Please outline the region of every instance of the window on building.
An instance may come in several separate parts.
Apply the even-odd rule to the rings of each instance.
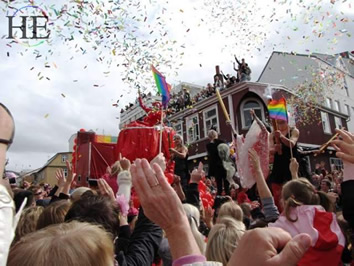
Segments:
[[[343,128],[342,127],[342,119],[338,117],[335,117],[335,127],[339,129]]]
[[[349,91],[347,86],[344,87],[346,95],[348,98],[349,96]]]
[[[255,113],[259,119],[264,121],[264,111],[262,105],[260,101],[256,99],[246,99],[241,105],[241,112],[242,128],[248,128],[251,126],[252,122],[252,117],[250,113],[251,108],[252,109],[256,112]]]
[[[344,78],[344,89],[346,93],[346,96],[349,97],[349,93],[348,86],[346,80],[346,78]]]
[[[332,133],[331,130],[330,126],[328,113],[324,112],[321,111],[321,117],[323,129],[324,132],[330,134]]]
[[[205,136],[207,136],[208,131],[212,128],[213,128],[218,132],[220,133],[219,127],[218,114],[217,106],[213,106],[212,108],[208,109],[203,112],[204,118],[204,126]]]
[[[68,175],[68,169],[66,168],[63,169],[64,175],[66,178]]]
[[[334,103],[334,110],[338,111],[338,112],[342,111],[340,109],[340,104],[338,100],[335,100]]]
[[[345,104],[345,113],[350,116],[350,110],[349,105]]]
[[[332,109],[332,99],[328,98],[326,98],[326,106],[331,109]]]
[[[186,121],[187,129],[186,127],[187,133],[187,142],[190,143],[197,141],[200,137],[199,130],[199,123],[198,114],[195,115],[187,118]]]
[[[183,123],[181,122],[174,124],[173,127],[177,135],[178,134],[182,136],[183,136]]]
[[[332,158],[330,158],[330,162],[331,170],[333,167],[333,170],[342,170],[343,168],[343,163],[341,159],[337,158],[330,157]]]
[[[63,163],[67,162],[65,161],[68,160],[68,155],[64,154],[62,154],[61,157],[61,162]]]

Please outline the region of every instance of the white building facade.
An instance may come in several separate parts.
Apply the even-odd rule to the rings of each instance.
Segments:
[[[319,81],[321,77],[327,81],[317,85],[323,87],[323,101],[322,105],[327,108],[329,112],[336,114],[342,114],[350,116],[347,122],[349,131],[354,132],[354,57],[352,53],[348,52],[335,55],[314,54],[308,55],[289,53],[273,52],[273,53],[258,80],[259,82],[273,84],[280,84],[296,92],[296,87],[314,81]],[[322,121],[326,118],[326,114],[323,114]],[[337,127],[341,127],[339,121]],[[324,125],[324,131],[326,130]]]

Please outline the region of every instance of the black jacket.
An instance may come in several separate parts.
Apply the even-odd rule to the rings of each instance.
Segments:
[[[214,177],[221,171],[219,170],[224,171],[223,165],[218,153],[218,149],[217,148],[219,144],[223,143],[225,142],[219,139],[215,139],[213,143],[211,142],[207,144],[206,149],[207,147],[208,157],[209,172],[208,175],[209,177],[214,176]]]
[[[129,240],[123,239],[120,240],[126,241],[127,245],[126,252],[116,249],[116,259],[120,266],[151,266],[157,253],[160,243],[162,239],[162,229],[157,225],[150,221],[145,215],[142,208],[140,208],[138,219],[134,230]],[[116,243],[116,247],[119,246],[119,238]]]
[[[353,194],[354,188],[354,180],[349,180],[347,181],[346,181],[341,184],[342,198],[343,212],[343,216],[349,224],[353,231],[354,227],[354,192]]]

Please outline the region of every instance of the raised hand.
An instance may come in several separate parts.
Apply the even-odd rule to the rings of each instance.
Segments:
[[[71,186],[72,181],[75,179],[76,173],[73,173],[72,168],[72,167],[71,163],[67,160],[66,161],[66,165],[68,170],[68,174],[67,181]]]
[[[163,154],[164,153],[159,153],[156,157],[151,160],[150,165],[152,169],[154,163],[158,164],[162,170],[163,171],[165,171],[166,167],[166,160]]]
[[[157,224],[161,226],[163,229],[168,230],[172,228],[185,216],[181,201],[173,189],[168,183],[161,168],[158,164],[154,163],[152,168],[146,159],[136,159],[131,169],[133,185],[137,192],[145,213],[147,217]]]
[[[158,164],[154,163],[152,168],[146,159],[136,159],[134,163],[131,167],[132,179],[134,187],[138,195],[145,214],[149,219],[159,225],[166,233],[169,243],[172,256],[174,260],[184,256],[192,255],[200,255],[200,251],[190,229],[189,223],[180,200],[176,193],[167,181],[161,168]]]
[[[66,182],[66,180],[63,169],[59,168],[61,169],[57,169],[55,176],[57,180],[57,185],[59,188],[63,188]]]
[[[120,167],[121,165],[122,170],[129,171],[131,166],[131,162],[126,158],[123,157],[119,162],[120,162]]]
[[[333,147],[337,150],[336,155],[339,158],[347,162],[354,164],[354,135],[351,133],[345,130],[341,129],[336,129],[336,131],[342,139],[333,140],[331,143]]]
[[[250,160],[251,158],[251,162],[254,168],[254,170],[258,170],[261,169],[260,161],[258,153],[252,148],[251,148],[248,153],[249,155]]]
[[[203,164],[201,161],[198,166],[198,169],[194,169],[191,174],[191,183],[199,183],[202,178],[205,177],[205,172],[203,170]]]
[[[112,200],[113,201],[115,201],[115,197],[114,193],[112,189],[105,180],[101,178],[97,180],[99,191],[101,195],[106,196]]]
[[[249,266],[256,266],[260,265],[267,266],[278,266],[282,265],[295,266],[307,251],[311,244],[311,239],[309,235],[303,233],[296,236],[292,239],[290,234],[279,228],[258,228],[246,232],[241,239],[230,260],[228,266],[238,265]],[[277,250],[281,250],[279,254]]]
[[[205,220],[204,218],[206,224],[209,229],[211,229],[213,225],[213,219],[215,210],[210,206],[208,206],[208,207],[204,209],[205,216]]]

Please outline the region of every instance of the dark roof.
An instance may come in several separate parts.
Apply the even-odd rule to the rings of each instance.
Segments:
[[[57,156],[61,154],[66,154],[71,152],[58,152],[49,159],[48,160],[43,166],[28,173],[26,175],[40,172],[52,162]]]

